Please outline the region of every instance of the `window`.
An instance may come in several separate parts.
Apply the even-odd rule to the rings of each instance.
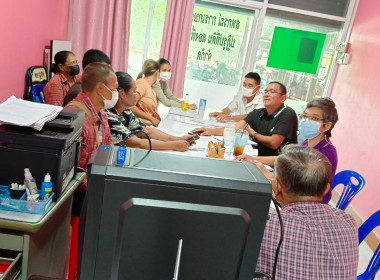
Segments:
[[[247,0],[239,1],[217,0],[210,1],[202,0],[197,0],[194,9],[184,89],[190,95],[190,102],[198,104],[200,98],[207,98],[207,108],[219,110],[225,107],[237,92],[245,72],[254,71],[258,72],[262,78],[262,86],[271,81],[277,80],[285,84],[288,90],[287,105],[292,107],[298,112],[302,111],[302,105],[314,98],[324,96],[328,85],[330,74],[335,71],[334,57],[335,53],[335,48],[342,34],[346,34],[349,24],[344,24],[351,20],[353,3],[349,0],[343,0],[331,1],[327,0],[315,1],[291,0]],[[275,26],[327,34],[316,75],[267,67],[267,61]],[[149,58],[158,59],[160,51],[166,12],[167,0],[132,0],[128,72],[135,78],[140,71],[144,60]],[[320,13],[315,16],[305,15],[311,12]],[[297,13],[289,12],[288,8],[297,9]],[[260,9],[267,12],[259,15]]]
[[[134,0],[131,4],[131,12],[130,33],[129,42],[128,65],[128,73],[135,79],[140,71],[141,71],[143,62],[147,59],[153,59],[158,60],[160,52],[167,5],[167,0]]]
[[[207,98],[207,107],[220,110],[219,109],[224,108],[236,93],[238,89],[247,51],[251,45],[249,36],[253,27],[254,11],[250,10],[226,6],[198,1],[194,8],[194,12],[187,67],[185,85],[185,92],[189,92],[190,102],[198,104],[200,98]]]
[[[283,83],[287,88],[288,92],[287,105],[291,106],[299,113],[303,110],[303,105],[314,98],[323,97],[324,90],[326,85],[326,79],[329,72],[333,68],[332,59],[341,29],[341,23],[327,20],[319,19],[272,10],[268,10],[267,14],[264,21],[263,29],[259,44],[255,67],[255,71],[261,75],[263,84],[273,81],[278,81]],[[326,38],[321,58],[316,75],[299,72],[272,68],[266,66],[272,38],[275,26],[284,27],[322,33],[326,33]]]

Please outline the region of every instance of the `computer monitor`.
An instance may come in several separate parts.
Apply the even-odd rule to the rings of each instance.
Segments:
[[[153,151],[139,164],[135,165],[148,151],[128,148],[127,159],[123,166],[116,165],[116,146],[100,147],[89,170],[85,223],[83,239],[83,248],[79,248],[80,266],[78,271],[80,279],[178,279],[182,280],[199,279],[209,279],[228,280],[233,279],[252,280],[271,200],[271,185],[253,163],[193,157]]]

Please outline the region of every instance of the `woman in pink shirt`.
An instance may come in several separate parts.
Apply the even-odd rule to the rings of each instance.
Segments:
[[[136,92],[137,98],[137,102],[136,106],[129,107],[133,113],[145,123],[149,125],[153,124],[154,126],[158,126],[161,119],[157,112],[157,98],[152,86],[156,83],[160,76],[160,66],[158,62],[151,59],[149,59],[144,62],[142,72],[140,72],[137,78],[136,85],[137,87]]]
[[[63,102],[66,95],[69,90],[74,83],[80,81],[80,77],[79,75],[80,70],[77,59],[73,53],[69,51],[60,51],[55,54],[54,58],[54,62],[52,70],[55,74],[49,81],[45,86],[44,91],[45,103],[54,105],[63,106]]]

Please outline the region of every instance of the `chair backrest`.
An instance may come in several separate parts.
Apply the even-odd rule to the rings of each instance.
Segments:
[[[380,244],[379,244],[372,257],[367,268],[366,269],[362,274],[357,277],[358,280],[373,280],[376,274],[380,268]],[[363,241],[372,230],[378,226],[380,226],[380,210],[371,215],[363,224],[362,224],[358,230],[359,236],[359,244]]]
[[[42,66],[32,66],[27,69],[25,77],[25,90],[23,98],[25,100],[31,101],[39,103],[44,103],[45,100],[43,90],[48,80],[47,77],[46,69]]]
[[[336,207],[342,210],[345,210],[352,200],[355,195],[364,187],[365,181],[363,177],[361,175],[354,171],[349,170],[345,170],[340,172],[335,175],[333,183],[331,189],[333,189],[338,185],[343,183],[344,187],[341,195]],[[356,179],[359,183],[357,185],[352,182],[352,177]]]

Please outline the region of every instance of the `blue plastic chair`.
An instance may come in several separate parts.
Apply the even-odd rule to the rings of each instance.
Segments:
[[[380,267],[380,243],[379,245],[375,251],[369,263],[369,264],[364,273],[363,273],[356,278],[359,280],[373,280],[377,272],[379,271]],[[378,226],[380,226],[380,210],[376,212],[371,216],[362,224],[358,230],[359,236],[359,244],[363,241],[372,230]]]
[[[361,175],[354,171],[349,170],[345,170],[336,174],[331,188],[333,190],[337,185],[342,184],[344,185],[343,191],[337,204],[336,207],[342,210],[345,210],[352,200],[355,195],[364,187],[365,181],[363,177]],[[357,186],[354,184],[351,179],[353,176],[358,182]]]

